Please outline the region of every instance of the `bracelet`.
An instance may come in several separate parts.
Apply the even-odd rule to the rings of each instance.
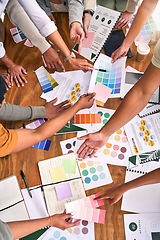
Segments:
[[[65,58],[66,63],[69,59],[73,58],[76,58],[76,56],[72,51],[71,54]]]
[[[91,15],[92,17],[94,13],[94,11],[92,10],[85,10],[83,13],[83,17],[85,13],[87,13]]]

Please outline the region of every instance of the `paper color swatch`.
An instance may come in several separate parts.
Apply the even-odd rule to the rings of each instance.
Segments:
[[[78,159],[78,162],[79,168],[83,182],[85,190],[87,190],[102,186],[112,183],[112,178],[111,176],[107,165],[103,163],[95,162],[88,160],[84,160]]]
[[[66,176],[65,171],[63,166],[58,167],[53,169],[50,169],[50,173],[52,180],[53,184],[54,183],[66,180],[67,179]]]
[[[90,48],[92,44],[94,38],[95,32],[88,32],[88,37],[83,40],[82,43],[82,47],[86,48]]]
[[[101,123],[101,115],[99,114],[76,114],[73,119],[73,124],[90,124]],[[72,121],[71,122],[72,124]]]
[[[26,37],[18,27],[16,27],[11,29],[10,30],[10,31],[14,41],[17,43],[18,43],[26,39]]]
[[[59,201],[64,199],[71,198],[72,196],[72,194],[69,182],[65,182],[67,183],[61,183],[55,186],[55,190],[56,190],[57,197]]]
[[[32,43],[27,39],[24,44],[24,45],[29,47],[33,47]]]
[[[93,222],[89,222],[85,220],[83,220],[78,224],[80,225],[70,228],[68,228],[67,231],[71,234],[77,238],[75,239],[82,240],[95,240],[94,225],[94,223]]]
[[[40,84],[44,93],[46,93],[52,91],[53,89],[54,88],[59,85],[55,80],[42,65],[41,67],[36,70],[35,72],[39,81]]]
[[[41,142],[34,145],[32,147],[44,150],[48,151],[50,147],[51,143],[51,140],[48,140],[46,139],[42,141]]]
[[[67,230],[64,230],[64,231],[58,228],[52,227],[50,227],[44,234],[40,236],[37,240],[77,240],[77,238],[76,238],[70,234]]]
[[[98,81],[93,89],[93,92],[97,93],[96,94],[95,98],[99,101],[103,102],[104,104],[110,96],[110,95],[112,91],[112,89],[107,86],[106,86],[99,82]]]

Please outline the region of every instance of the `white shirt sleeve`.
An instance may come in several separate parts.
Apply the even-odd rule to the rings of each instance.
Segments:
[[[4,57],[5,53],[5,50],[2,42],[0,42],[0,58]]]
[[[154,49],[153,58],[152,59],[152,63],[155,67],[160,68],[160,40],[159,40],[156,45]]]
[[[40,7],[35,0],[18,0],[21,5],[24,9],[32,21],[38,29],[42,36],[46,37],[53,33],[53,32],[57,30],[57,28],[53,21],[51,21],[49,17],[46,14]]]

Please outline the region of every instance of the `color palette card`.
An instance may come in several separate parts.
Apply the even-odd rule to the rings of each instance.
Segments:
[[[35,72],[39,82],[41,86],[44,93],[50,92],[51,91],[56,87],[59,85],[56,81],[42,65],[41,67],[36,70]],[[53,98],[52,99],[53,101]]]
[[[48,101],[47,102],[51,101],[52,100],[57,97],[58,98],[57,103],[57,104],[68,99],[70,100],[70,103],[75,103],[81,95],[86,94],[88,91],[91,74],[90,72],[85,73],[81,70],[77,70],[79,71],[71,71],[63,73],[64,72],[56,72],[51,76],[56,80],[59,85],[52,91],[45,93],[44,93],[40,96]]]
[[[75,218],[77,218],[85,220],[104,224],[105,218],[105,214],[106,210],[98,209],[95,208],[104,205],[104,203],[102,199],[98,200],[95,200],[93,199],[101,195],[98,193],[88,197],[71,202],[65,204],[67,214],[68,213],[72,213]]]
[[[149,213],[151,214],[146,213],[144,214],[124,214],[124,222],[125,230],[126,240],[136,239],[151,240],[156,240],[160,239],[160,223],[159,225],[160,219],[160,213]]]
[[[84,57],[93,62],[95,62],[96,59],[99,54],[103,48],[103,46],[109,35],[114,27],[115,24],[120,15],[120,13],[116,11],[97,5],[96,10],[92,18],[89,26],[88,31],[90,33],[89,40],[85,40],[84,44],[83,42],[82,45],[81,52],[80,54]],[[73,49],[74,51],[78,52],[78,44],[76,44]],[[94,36],[91,35],[91,33],[94,33]]]
[[[155,113],[157,114],[150,115],[143,118],[141,118],[137,116],[133,118],[130,122],[125,125],[125,129],[128,139],[131,149],[133,155],[138,154],[139,154],[151,151],[158,150],[160,145],[160,137],[159,133],[160,119],[160,113]]]
[[[29,47],[33,47],[32,43],[27,39],[24,44],[25,46]]]
[[[11,28],[10,31],[14,41],[17,43],[18,43],[28,38],[26,38],[26,37],[18,27],[14,27],[16,28]]]
[[[80,127],[73,124],[70,124],[70,127],[66,126],[66,125],[60,130],[56,133],[55,134],[55,135],[62,134],[70,133],[75,132],[84,131],[85,129]]]
[[[94,224],[95,223],[91,222],[85,220],[82,220],[78,225],[72,228],[67,229],[68,232],[74,236],[79,240],[95,240],[94,225]]]
[[[44,234],[40,236],[41,237],[36,240],[77,240],[77,238],[71,234],[66,230],[64,230],[64,231],[58,228],[52,227],[50,227]]]
[[[86,114],[78,114],[74,115],[74,116],[71,121],[71,124],[73,121],[73,124],[94,124],[101,123],[101,115],[99,114],[90,113]]]
[[[94,70],[92,72],[91,79],[89,88],[88,92],[93,92],[93,90],[95,86],[97,83],[98,82],[102,83],[103,85],[108,87],[112,89],[112,91],[110,97],[110,98],[121,97],[122,97],[125,80],[125,67],[126,57],[119,59],[114,63],[112,63],[112,58],[109,57],[103,54],[100,54],[95,63],[94,66],[95,69],[103,69],[107,71],[105,72]]]
[[[46,201],[48,211],[50,215],[63,212],[65,208],[65,203],[68,202],[72,201],[85,197],[85,193],[81,178],[74,153],[69,153],[71,154],[63,155],[58,157],[45,160],[38,163],[42,184],[45,185],[44,188],[44,193]]]
[[[42,141],[41,142],[34,145],[32,147],[48,151],[50,147],[51,144],[51,140],[46,139]],[[39,119],[29,124],[25,125],[25,128],[28,129],[35,129],[47,121],[49,120],[43,119]]]
[[[100,101],[104,103],[107,101],[110,96],[110,95],[112,91],[112,89],[107,86],[103,85],[101,82],[97,82],[94,88],[93,87],[93,92],[97,93],[96,94],[95,98],[99,101]]]
[[[75,149],[77,137],[73,138],[72,138],[65,140],[61,141],[60,143],[63,155],[64,154],[73,153],[73,151],[76,155],[75,150]]]

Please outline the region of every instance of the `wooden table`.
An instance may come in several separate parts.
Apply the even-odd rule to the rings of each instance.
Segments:
[[[6,37],[5,46],[8,56],[16,63],[26,68],[27,72],[26,79],[27,77],[28,82],[24,87],[18,88],[14,85],[6,94],[6,101],[9,103],[25,106],[31,105],[36,106],[44,105],[45,101],[40,98],[42,90],[34,72],[32,72],[43,64],[40,52],[37,48],[31,48],[24,46],[24,42],[18,43],[19,44],[14,43],[9,30],[13,26],[10,22],[7,16],[5,17],[6,33]],[[30,148],[19,153],[13,154],[7,158],[0,158],[0,180],[14,174],[17,176],[21,188],[26,188],[20,175],[20,171],[22,168],[28,181],[29,187],[41,184],[37,163],[43,160],[58,156],[62,154],[59,142],[76,136],[76,133],[71,134],[57,135],[50,138],[52,141],[51,146],[49,151],[45,151],[34,148]],[[121,240],[125,239],[123,216],[124,212],[120,211],[121,205],[121,201],[112,206],[111,207],[106,200],[104,208],[102,209],[106,209],[106,220],[104,225],[100,224],[95,224],[95,230],[96,240]],[[86,194],[89,195],[99,191],[103,194],[110,187],[121,184],[124,182],[126,168],[117,166],[109,165],[109,169],[113,179],[113,183],[109,185],[87,191]],[[59,32],[70,49],[74,46],[69,37],[68,18],[68,13],[57,13],[55,15],[57,27],[59,25]],[[151,46],[151,51],[144,62],[142,63],[136,61],[136,48],[134,43],[131,49],[133,57],[127,60],[127,65],[129,65],[140,71],[145,71],[148,65],[151,60],[154,46]],[[23,123],[27,124],[29,122],[20,121],[14,122],[2,121],[2,124],[7,128],[21,128]],[[118,99],[109,99],[105,105],[106,108],[116,109],[122,100]],[[65,63],[62,56],[60,56],[65,66],[66,70],[72,70],[68,63]],[[0,65],[0,70],[6,70],[2,63]]]

